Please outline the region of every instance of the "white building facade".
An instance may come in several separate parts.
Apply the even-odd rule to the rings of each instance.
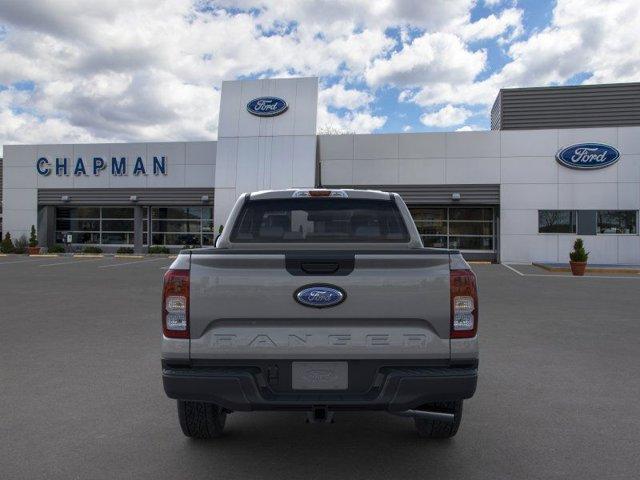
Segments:
[[[316,135],[318,84],[316,77],[223,82],[218,142],[65,145],[5,145],[3,167],[3,231],[16,238],[36,226],[43,247],[70,239],[73,248],[95,243],[107,250],[128,246],[144,252],[150,245],[164,245],[174,249],[187,245],[211,245],[238,195],[246,191],[300,187],[370,188],[397,191],[407,201],[426,246],[457,248],[470,258],[510,262],[566,262],[575,237],[583,238],[592,263],[615,264],[640,264],[640,238],[638,234],[638,212],[640,208],[640,126],[626,126],[501,130],[466,132],[350,135]],[[557,155],[568,147],[594,152],[594,160],[584,165],[562,164]]]

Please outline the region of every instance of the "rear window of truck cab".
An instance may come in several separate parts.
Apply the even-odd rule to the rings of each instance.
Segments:
[[[333,198],[288,198],[282,199],[248,200],[243,207],[236,221],[230,237],[231,242],[240,243],[335,243],[347,242],[360,243],[409,242],[409,235],[400,212],[394,201],[386,200]]]

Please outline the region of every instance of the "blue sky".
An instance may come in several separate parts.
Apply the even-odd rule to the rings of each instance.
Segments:
[[[81,0],[24,0],[0,4],[0,143],[189,140],[216,139],[221,81],[231,79],[288,76],[319,76],[318,131],[369,133],[474,130],[489,128],[489,110],[500,88],[527,86],[640,81],[640,42],[637,32],[640,16],[636,0],[404,0],[377,2],[366,0],[138,0],[123,8],[115,2],[88,2]]]

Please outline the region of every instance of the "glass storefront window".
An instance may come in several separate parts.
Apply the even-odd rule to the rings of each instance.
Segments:
[[[446,221],[433,222],[417,221],[415,222],[419,233],[422,235],[447,234],[447,225]]]
[[[447,248],[447,236],[435,236],[421,235],[422,240],[425,247],[442,248]]]
[[[101,237],[101,244],[134,244],[134,233],[132,232],[128,233],[124,232],[102,232]]]
[[[478,237],[468,236],[464,237],[454,236],[450,236],[449,239],[449,248],[453,249],[468,250],[493,250],[493,241],[492,237]]]
[[[115,219],[134,219],[134,209],[131,207],[107,207],[102,209],[102,218]]]
[[[55,233],[56,243],[64,243],[65,240],[64,235],[67,234],[71,234],[72,238],[72,243],[83,244],[100,244],[100,236],[99,232],[78,232],[56,231]]]
[[[65,231],[94,231],[99,232],[100,228],[100,219],[66,218],[56,218],[56,230]]]
[[[637,234],[637,212],[629,210],[606,210],[597,212],[597,232],[600,234]]]
[[[416,223],[420,221],[447,221],[447,208],[411,208],[411,213],[413,218]]]
[[[56,212],[56,230],[55,235],[57,243],[63,243],[66,235],[71,235],[73,244],[111,244],[134,245],[134,207],[57,207]]]
[[[455,208],[449,208],[449,216],[450,220],[455,221],[469,221],[476,220],[493,222],[493,208],[477,208],[457,207]]]
[[[488,222],[454,222],[450,222],[449,231],[450,234],[461,235],[472,235],[476,236],[481,235],[492,235],[493,231],[493,224]]]
[[[57,218],[77,219],[82,218],[82,219],[86,218],[99,219],[100,217],[100,208],[94,207],[57,207]]]
[[[539,233],[576,233],[576,212],[569,210],[540,210],[538,213]]]
[[[167,219],[187,220],[191,219],[200,221],[203,214],[203,210],[211,210],[210,216],[213,215],[211,207],[151,207],[151,216],[153,220],[160,219],[166,220]]]
[[[184,207],[151,207],[151,240],[153,245],[182,246],[186,245],[190,246],[209,245],[213,244],[213,207],[206,207],[186,206]]]
[[[410,211],[423,242],[426,247],[459,249],[468,250],[494,251],[494,210],[490,207],[410,207]]]

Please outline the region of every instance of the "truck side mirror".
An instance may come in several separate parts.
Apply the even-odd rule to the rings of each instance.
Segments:
[[[221,236],[221,234],[219,234],[215,237],[214,244],[214,248],[217,248],[218,241]]]

